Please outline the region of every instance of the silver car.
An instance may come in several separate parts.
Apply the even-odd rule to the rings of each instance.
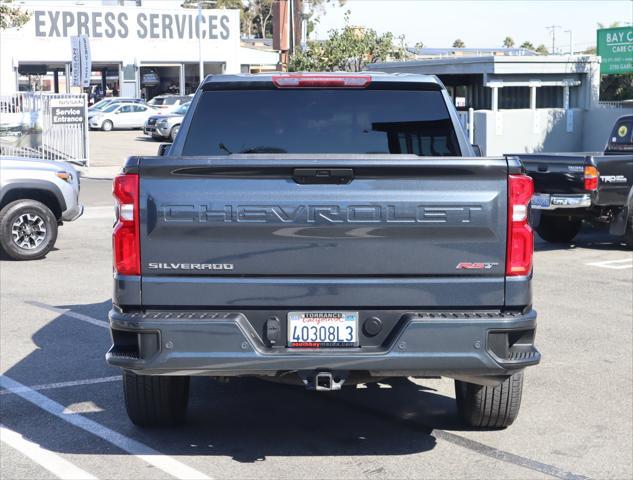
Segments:
[[[180,127],[181,122],[189,107],[190,103],[189,102],[182,105],[172,112],[164,114],[156,115],[149,117],[146,122],[143,130],[146,135],[151,135],[154,139],[161,140],[167,139],[173,142],[175,139]]]
[[[127,129],[142,128],[147,118],[156,113],[156,111],[146,105],[131,103],[115,103],[108,106],[103,110],[95,113],[91,112],[88,116],[88,124],[91,129],[100,129],[104,131],[109,131],[113,129]]]

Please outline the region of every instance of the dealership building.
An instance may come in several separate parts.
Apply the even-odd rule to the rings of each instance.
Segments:
[[[71,36],[84,36],[88,38],[92,65],[90,92],[99,91],[101,95],[151,98],[159,94],[170,93],[184,95],[194,92],[200,81],[200,58],[203,64],[204,74],[234,73],[274,69],[278,57],[275,51],[258,49],[240,43],[240,11],[227,9],[207,10],[185,9],[180,7],[181,1],[104,1],[98,2],[45,2],[24,1],[12,3],[30,13],[30,20],[19,29],[8,29],[0,33],[2,52],[0,59],[0,95],[7,95],[22,91],[44,91],[64,93],[87,91],[71,85]]]

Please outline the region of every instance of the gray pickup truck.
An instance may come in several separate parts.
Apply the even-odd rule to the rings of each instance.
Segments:
[[[458,409],[466,424],[480,428],[508,427],[518,415],[525,367],[539,363],[540,355],[535,346],[536,314],[532,307],[533,234],[528,221],[533,185],[516,158],[479,158],[467,141],[445,88],[434,75],[338,74],[211,75],[200,85],[173,144],[156,157],[131,157],[113,184],[118,213],[114,233],[114,297],[109,319],[113,344],[106,357],[109,364],[123,368],[126,409],[133,423],[144,426],[175,424],[185,419],[190,376],[207,376],[224,380],[240,376],[262,377],[325,391],[391,377],[448,377],[454,379]]]

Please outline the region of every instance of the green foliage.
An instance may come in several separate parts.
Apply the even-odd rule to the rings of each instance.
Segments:
[[[534,51],[536,50],[536,47],[529,41],[525,41],[520,45],[520,49],[521,48]]]
[[[416,43],[415,46],[416,49],[420,49],[424,48],[424,43],[421,41],[420,41]]]
[[[342,30],[331,30],[329,39],[321,42],[313,41],[308,42],[307,48],[302,51],[298,50],[290,58],[289,71],[362,71],[370,64],[391,59],[400,60],[407,57],[403,36],[395,40],[392,33],[377,34],[375,30],[346,25]]]
[[[25,11],[20,8],[9,5],[10,1],[6,1],[0,4],[0,29],[16,28],[20,27],[29,21],[31,14]]]
[[[503,46],[506,48],[510,48],[514,47],[515,43],[515,42],[512,37],[508,36],[503,40]]]
[[[547,55],[550,53],[544,44],[540,44],[536,49],[535,52],[536,52],[541,55]]]
[[[465,42],[461,39],[459,38],[454,41],[452,46],[455,48],[464,48],[466,47]]]
[[[629,100],[633,99],[633,74],[613,74],[609,75],[601,75],[600,92],[600,101],[614,101]]]

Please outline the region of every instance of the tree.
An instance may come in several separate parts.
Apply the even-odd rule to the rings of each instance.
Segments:
[[[414,47],[416,48],[414,49],[420,49],[424,48],[424,43],[421,41],[420,41],[416,43]]]
[[[529,50],[534,51],[535,51],[536,47],[529,41],[524,41],[520,46],[520,48]]]
[[[514,47],[515,43],[515,42],[512,37],[508,36],[503,40],[503,46],[506,48],[510,48]]]
[[[370,64],[391,59],[399,60],[407,57],[403,37],[399,37],[399,42],[394,41],[394,37],[392,33],[377,34],[376,30],[350,26],[348,22],[350,16],[346,15],[346,26],[340,30],[330,30],[328,39],[321,42],[309,41],[305,50],[297,50],[290,56],[289,71],[334,71],[338,70],[353,71],[360,71]]]
[[[20,7],[15,7],[8,4],[12,2],[12,0],[8,0],[1,4],[0,5],[0,29],[19,28],[28,22],[31,17],[30,13],[22,10]]]
[[[465,48],[466,46],[463,40],[458,38],[454,41],[452,46],[455,48]]]
[[[549,52],[547,48],[544,44],[541,44],[536,48],[535,52],[536,52],[541,55],[548,55],[549,53]]]
[[[598,22],[597,25],[598,29],[612,28],[616,28],[621,26],[621,22],[617,21],[616,21],[614,22],[613,22],[608,25]]]
[[[633,74],[607,74],[605,75],[601,75],[600,90],[600,101],[614,101],[629,100],[633,99]]]

